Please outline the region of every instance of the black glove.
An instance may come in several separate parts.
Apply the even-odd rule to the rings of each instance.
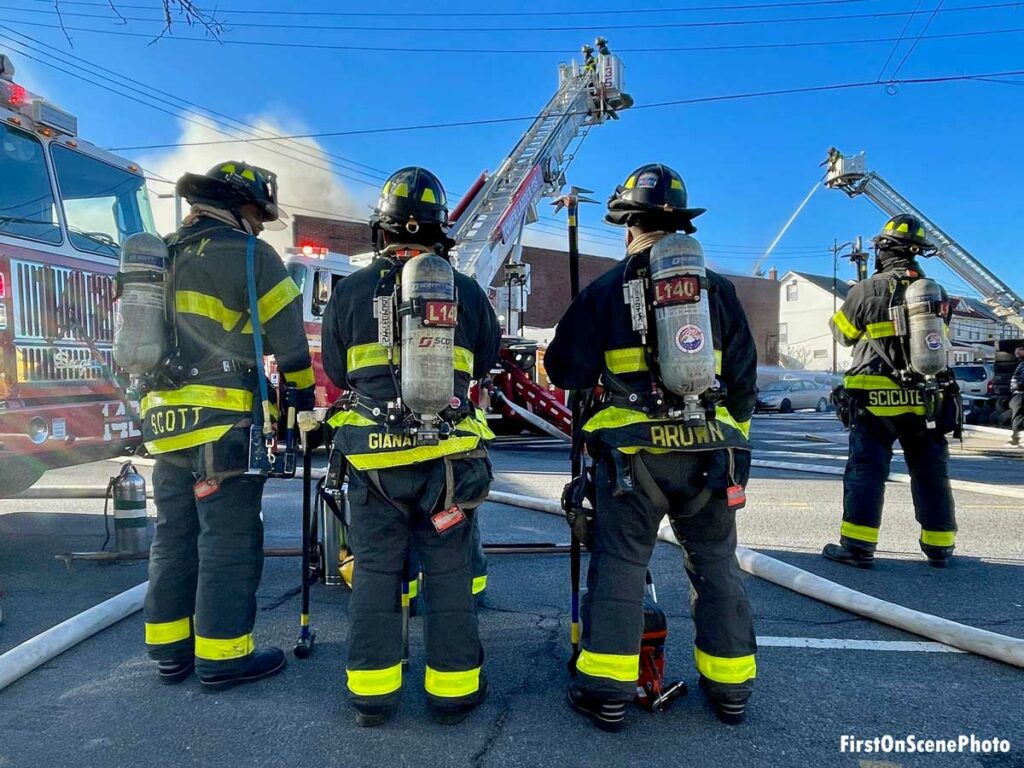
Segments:
[[[564,487],[561,501],[567,522],[575,537],[589,547],[591,539],[591,526],[593,518],[593,511],[584,506],[584,501],[591,495],[589,477],[585,473],[575,478]]]

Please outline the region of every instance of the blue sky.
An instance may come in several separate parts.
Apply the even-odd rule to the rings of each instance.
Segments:
[[[1024,32],[921,40],[903,62],[919,32],[931,36],[1024,29],[1024,7],[952,9],[981,4],[981,0],[949,2],[927,23],[939,0],[864,0],[786,8],[740,0],[638,0],[633,4],[608,2],[420,3],[222,1],[218,16],[228,25],[223,44],[182,40],[203,34],[179,24],[170,36],[150,45],[159,23],[156,0],[125,0],[128,25],[120,25],[102,1],[65,7],[68,27],[146,34],[142,38],[71,30],[74,47],[53,26],[52,2],[3,0],[0,23],[68,53],[223,113],[314,133],[535,114],[555,89],[557,63],[603,31],[626,64],[628,89],[639,103],[889,78],[899,65],[898,79],[1024,69]],[[569,182],[592,189],[602,202],[633,167],[652,160],[668,163],[684,174],[692,205],[707,207],[697,236],[718,266],[746,274],[820,174],[819,164],[832,144],[849,153],[865,150],[872,166],[1019,292],[1024,290],[1017,226],[1024,218],[1017,157],[1024,110],[1024,77],[1007,83],[973,81],[868,88],[631,111],[591,132],[569,173]],[[482,169],[496,169],[527,123],[324,138],[323,149],[384,171],[415,162],[437,171],[455,200]],[[79,115],[82,135],[100,146],[128,147],[181,141],[181,121],[23,57],[28,52],[1,39],[28,85]],[[799,217],[767,265],[829,274],[831,242],[875,234],[885,219],[868,200],[822,189]],[[585,250],[617,254],[620,231],[600,224],[603,206],[588,206],[582,214]],[[339,177],[350,212],[374,198],[380,173],[370,170],[361,183]],[[399,14],[391,17],[266,16],[233,10],[339,11]],[[406,12],[447,13],[489,11],[557,12],[547,16],[473,17],[400,15]],[[367,46],[375,51],[322,50],[235,44],[231,41]],[[909,17],[832,18],[915,10],[901,43],[883,73],[882,68]],[[780,44],[782,48],[654,52],[658,48]],[[423,48],[504,48],[509,54],[423,52]],[[600,14],[593,9],[678,9],[698,6],[715,10]],[[798,47],[797,42],[880,39],[888,42]],[[716,26],[615,29],[621,25],[688,24],[697,22]],[[522,31],[513,27],[599,27],[564,31]],[[220,155],[245,159],[245,148],[222,147]],[[125,152],[134,157],[161,157],[159,150]],[[536,236],[561,230],[546,220]],[[412,27],[416,31],[383,31],[380,26]],[[368,30],[326,29],[331,26],[369,26]],[[963,282],[952,277],[946,283],[956,292]],[[553,49],[552,53],[519,53],[525,49]],[[464,32],[467,27],[492,27],[493,31]],[[853,275],[846,261],[840,274]]]

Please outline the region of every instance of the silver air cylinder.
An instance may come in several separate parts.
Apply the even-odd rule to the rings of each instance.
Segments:
[[[150,546],[146,501],[146,483],[144,477],[140,475],[131,463],[126,463],[119,475],[112,481],[113,512],[116,548],[120,554],[134,554],[148,551]]]
[[[453,270],[448,261],[431,253],[413,257],[402,268],[401,345],[401,388],[404,404],[424,422],[439,421],[438,415],[450,406],[453,397],[454,345],[457,311]]]
[[[715,384],[715,357],[703,251],[697,239],[684,234],[674,232],[655,244],[650,254],[652,292],[657,338],[658,360],[663,387],[684,399],[683,419],[688,423],[703,423],[705,410],[699,398]]]
[[[338,586],[344,584],[344,580],[341,574],[341,560],[348,554],[344,523],[338,518],[327,504],[321,504],[321,524],[323,533],[324,581],[327,586]],[[347,497],[344,501],[347,514]]]
[[[923,376],[933,376],[947,368],[947,341],[945,330],[944,312],[946,297],[940,285],[930,278],[920,278],[909,285],[906,290],[904,299],[908,318],[909,334],[908,343],[909,355],[908,364],[913,371]]]
[[[127,238],[121,248],[120,274],[123,281],[115,315],[113,354],[116,364],[132,375],[143,375],[154,371],[164,360],[167,354],[165,310],[166,284],[169,256],[165,243],[157,236],[146,233],[137,233]]]

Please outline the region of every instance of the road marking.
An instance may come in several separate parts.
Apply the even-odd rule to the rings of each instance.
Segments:
[[[759,450],[758,455],[787,456],[798,458],[812,458],[833,461],[848,461],[848,455],[824,455],[820,453],[793,451]],[[903,457],[894,455],[892,460],[895,462],[901,462],[906,463]]]
[[[889,641],[795,637],[757,636],[758,647],[791,647],[802,648],[896,652],[951,653],[965,654],[967,652],[938,642],[916,641]]]
[[[950,484],[953,489],[987,495],[1019,499],[1024,492],[1024,487],[1004,485],[998,485],[958,480],[951,480]],[[788,462],[770,461],[753,459],[751,464],[755,467],[840,476],[844,475],[844,469],[826,465],[800,464]],[[911,481],[910,475],[899,473],[891,473],[887,481],[909,485]]]

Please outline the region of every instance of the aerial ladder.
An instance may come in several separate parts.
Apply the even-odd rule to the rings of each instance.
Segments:
[[[825,183],[828,188],[842,190],[852,198],[863,194],[890,217],[902,214],[914,215],[923,223],[929,240],[936,249],[936,256],[956,274],[979,293],[986,305],[998,316],[1024,330],[1024,299],[908,200],[900,194],[876,172],[868,170],[863,152],[853,156],[845,156],[837,149],[832,147],[824,164],[826,168]]]
[[[451,213],[452,236],[458,243],[452,251],[453,264],[461,271],[474,277],[485,290],[500,297],[496,310],[505,317],[504,328],[506,335],[501,358],[502,374],[496,377],[492,393],[500,402],[502,415],[513,420],[519,418],[550,434],[570,434],[571,420],[568,409],[529,376],[536,359],[536,344],[517,338],[521,330],[520,321],[529,291],[529,265],[522,262],[522,237],[525,226],[537,220],[537,204],[542,198],[559,196],[566,182],[565,170],[572,157],[568,153],[574,140],[584,137],[591,127],[619,117],[618,112],[631,106],[634,100],[623,90],[624,70],[621,60],[608,49],[607,41],[598,37],[595,49],[583,46],[583,60],[560,64],[558,88],[494,174],[482,173]],[[504,264],[504,290],[494,293],[490,285]]]

